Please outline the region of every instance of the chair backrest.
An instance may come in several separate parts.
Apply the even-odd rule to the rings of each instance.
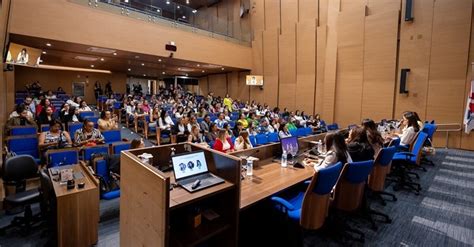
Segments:
[[[113,107],[115,110],[118,110],[122,108],[122,102],[118,101],[116,102],[114,102]]]
[[[81,111],[83,112],[79,112],[79,117],[83,119],[86,117],[93,117],[95,115],[93,111]]]
[[[25,154],[33,156],[33,158],[39,158],[38,141],[38,137],[35,135],[32,135],[28,136],[21,136],[9,137],[7,140],[7,145],[9,150],[19,155]]]
[[[122,143],[112,144],[112,150],[113,154],[119,154],[122,152],[120,151],[129,150],[131,147],[131,143],[126,142]]]
[[[42,132],[46,132],[50,130],[50,128],[49,124],[43,124],[42,126],[41,124],[40,131]]]
[[[400,138],[395,138],[391,139],[391,140],[389,144],[389,147],[393,147],[398,148],[400,146],[401,140]]]
[[[296,131],[296,133],[298,137],[302,137],[306,135],[306,130],[303,128],[298,128]]]
[[[100,176],[103,177],[107,182],[109,179],[109,171],[106,160],[102,159],[95,161],[95,173]]]
[[[411,153],[414,155],[414,159],[416,159],[416,162],[418,165],[421,158],[421,151],[422,153],[423,146],[427,138],[428,134],[425,133],[420,131],[416,139],[413,144],[411,149]]]
[[[305,130],[305,135],[309,135],[313,134],[313,129],[310,127],[306,127]]]
[[[71,136],[71,138],[74,138],[75,134],[77,130],[83,127],[83,123],[77,122],[69,122],[68,125],[68,130]]]
[[[289,131],[292,137],[293,136],[298,137],[298,133],[297,129],[293,129],[289,130]]]
[[[5,161],[3,173],[3,179],[5,182],[16,181],[21,181],[30,178],[36,177],[38,173],[38,166],[34,159],[31,155],[18,155],[9,158]]]
[[[327,130],[332,130],[330,131],[334,130],[338,130],[339,128],[338,124],[336,123],[334,123],[326,126]]]
[[[381,148],[374,162],[374,166],[371,172],[368,182],[368,187],[373,191],[383,191],[385,186],[385,182],[386,176],[390,171],[390,165],[395,153],[398,149],[394,146],[391,147]]]
[[[49,168],[51,167],[55,167],[67,165],[77,164],[79,163],[79,159],[78,150],[76,149],[66,149],[62,150],[56,150],[48,151],[47,154],[47,163]]]
[[[313,176],[311,182],[306,191],[302,202],[300,223],[303,228],[308,229],[319,229],[324,223],[329,207],[330,193],[337,182],[342,170],[342,163],[339,162],[330,167],[318,170]]]
[[[249,139],[253,147],[254,145],[254,147],[257,146],[257,144],[256,137],[253,135],[249,135]]]
[[[268,139],[266,134],[258,134],[255,136],[256,140],[256,144],[259,145],[264,145],[268,143]]]
[[[28,135],[32,135],[37,134],[37,130],[36,127],[32,126],[14,126],[10,128],[10,134],[11,136]]]
[[[279,142],[279,136],[277,132],[270,132],[272,133],[268,133],[268,141],[271,142]]]
[[[104,145],[98,145],[100,146],[88,147],[84,148],[83,151],[83,160],[88,161],[91,159],[92,155],[97,154],[108,154],[109,150],[108,146]]]
[[[377,157],[375,160],[374,165],[386,166],[390,164],[397,149],[395,146],[393,146],[389,147],[380,149],[379,154],[378,152]]]
[[[53,186],[52,181],[47,172],[47,169],[41,169],[40,172],[40,180],[42,197],[44,202],[48,203],[47,207],[52,207],[51,202],[53,198],[54,190]]]
[[[369,175],[372,170],[374,162],[371,159],[370,161],[366,161],[349,163],[345,165],[341,174],[340,178],[337,183],[335,192],[334,201],[334,206],[338,209],[345,211],[353,211],[357,209],[361,206],[362,202],[365,185],[367,179]]]
[[[121,135],[121,130],[109,130],[101,132],[104,137],[106,143],[120,142],[122,140]]]

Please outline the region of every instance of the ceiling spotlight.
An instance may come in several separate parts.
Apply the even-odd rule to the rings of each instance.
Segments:
[[[131,68],[128,68],[128,71],[131,71]]]
[[[46,46],[51,47],[52,46],[51,43],[46,43]]]
[[[46,51],[42,51],[42,54],[47,54]]]
[[[204,71],[206,70],[202,70],[202,73],[206,72]]]
[[[96,67],[92,64],[92,65],[89,66],[92,68]]]
[[[182,16],[183,19],[186,19],[186,16]]]
[[[159,59],[158,58],[158,62],[161,62],[163,60]]]
[[[185,74],[186,78],[188,75],[189,74]]]
[[[224,68],[221,68],[221,70],[224,70]]]
[[[146,74],[143,74],[143,76],[146,76]]]
[[[104,58],[100,58],[100,61],[104,61],[105,59]]]
[[[178,70],[181,70],[181,68],[178,68]]]
[[[197,10],[192,10],[192,13],[197,13]]]
[[[142,63],[141,66],[144,66],[146,64]]]
[[[166,74],[164,71],[162,73],[163,75]]]
[[[177,5],[177,9],[180,9],[180,7],[181,6]]]
[[[190,4],[190,1],[188,0],[186,0],[186,4]]]
[[[200,64],[197,64],[197,67],[200,67]]]
[[[171,3],[169,2],[171,1],[167,0],[166,3],[167,4],[169,5]]]
[[[157,9],[157,12],[160,13],[161,11],[161,9]]]
[[[137,59],[140,57],[137,55],[134,57]]]

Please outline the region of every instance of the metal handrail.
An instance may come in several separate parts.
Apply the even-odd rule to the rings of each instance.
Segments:
[[[449,136],[450,132],[458,132],[462,131],[462,124],[456,123],[445,123],[443,124],[436,124],[437,128],[436,132],[446,132],[446,143],[445,147],[447,150],[449,143]],[[453,127],[451,128],[442,128],[444,127]]]

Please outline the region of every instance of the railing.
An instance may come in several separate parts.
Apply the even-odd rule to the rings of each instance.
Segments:
[[[220,18],[214,14],[208,12],[203,9],[193,9],[187,6],[174,3],[170,0],[68,0],[71,2],[88,6],[92,8],[110,12],[131,18],[163,25],[170,27],[203,35],[205,36],[232,42],[242,45],[250,46],[251,42],[249,21],[245,25],[241,23],[236,23],[226,17]],[[229,10],[228,13],[233,10]]]
[[[449,144],[449,136],[450,132],[458,132],[462,131],[462,125],[458,123],[448,123],[444,124],[435,124],[437,125],[437,129],[436,132],[446,132],[446,143],[445,148],[448,148]]]

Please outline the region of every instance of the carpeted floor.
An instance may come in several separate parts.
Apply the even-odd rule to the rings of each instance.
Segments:
[[[455,150],[438,149],[436,156],[430,158],[436,163],[435,167],[427,166],[428,172],[419,171],[421,184],[423,188],[419,196],[406,192],[393,192],[390,186],[387,191],[397,194],[398,202],[390,202],[384,207],[377,203],[371,204],[374,208],[390,215],[393,220],[392,224],[378,223],[379,228],[376,232],[371,230],[367,224],[361,226],[361,230],[366,233],[366,246],[474,246],[474,152]],[[98,246],[119,246],[119,199],[110,201],[101,201],[100,209],[101,213],[101,220],[99,226],[99,239]],[[0,246],[45,246],[49,238],[41,235],[45,227],[41,227],[28,236],[20,236],[18,232],[11,231],[5,236],[0,236]],[[304,240],[304,246],[338,246],[335,242],[314,234],[307,236]],[[6,225],[13,217],[0,215],[0,226]],[[279,238],[279,235],[271,234],[273,225],[267,224],[265,232],[270,232],[269,238]],[[355,247],[363,244],[353,243]],[[242,246],[254,246],[251,244],[246,244]],[[261,235],[263,239],[268,236]],[[242,240],[242,244],[248,242]],[[262,234],[261,230],[258,234]]]

